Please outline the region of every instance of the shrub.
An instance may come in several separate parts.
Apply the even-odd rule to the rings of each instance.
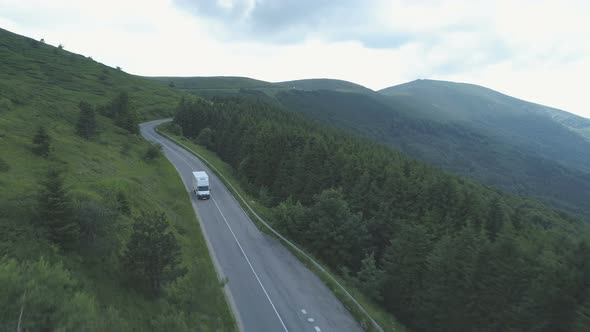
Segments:
[[[12,101],[2,97],[0,97],[0,113],[2,112],[9,111],[11,110],[13,105]]]
[[[51,139],[46,130],[44,126],[40,126],[37,131],[35,136],[33,137],[32,144],[33,144],[32,149],[33,153],[44,158],[48,158],[51,151]]]
[[[0,172],[6,172],[10,170],[10,165],[8,165],[4,159],[0,158]]]
[[[162,154],[162,145],[157,143],[153,143],[148,146],[144,156],[144,160],[148,162],[160,158]]]
[[[199,134],[196,139],[197,143],[209,149],[212,147],[213,143],[213,130],[209,128],[203,128],[199,133]]]

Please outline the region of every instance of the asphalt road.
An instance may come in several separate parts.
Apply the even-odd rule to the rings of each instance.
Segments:
[[[167,120],[158,120],[141,124],[141,134],[148,140],[162,144],[164,153],[177,170],[184,183],[198,217],[211,254],[219,274],[227,278],[228,282],[224,290],[232,308],[237,317],[241,330],[249,332],[282,331],[308,331],[312,332],[329,331],[362,331],[361,327],[322,281],[276,240],[260,231],[251,220],[221,181],[197,158],[182,148],[155,132],[154,128]],[[211,200],[197,200],[191,188],[191,176],[193,171],[206,171],[210,178]]]

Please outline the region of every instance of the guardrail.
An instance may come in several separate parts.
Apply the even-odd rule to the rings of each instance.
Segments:
[[[158,133],[191,153],[200,159],[221,178],[222,178],[224,183],[229,186],[234,194],[238,196],[238,197],[248,209],[270,232],[292,248],[294,250],[305,258],[333,282],[343,291],[346,295],[368,319],[375,329],[380,332],[385,332],[380,326],[361,305],[327,270],[301,249],[283,236],[257,214],[228,179],[212,164],[205,158],[197,152],[196,152],[166,133],[162,132],[159,128],[154,128]]]

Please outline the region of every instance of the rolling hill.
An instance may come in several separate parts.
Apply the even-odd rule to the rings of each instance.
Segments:
[[[330,90],[334,91],[345,92],[362,93],[371,94],[375,93],[374,91],[358,84],[342,80],[330,79],[304,79],[298,80],[288,81],[276,83],[277,85],[292,89],[312,91],[313,90]]]
[[[465,175],[501,189],[539,199],[563,210],[590,221],[590,206],[584,198],[590,196],[590,145],[588,138],[590,131],[590,120],[556,109],[524,101],[475,85],[429,80],[419,80],[381,90],[376,92],[353,83],[338,80],[320,79],[303,80],[275,83],[275,88],[246,88],[214,93],[213,95],[240,95],[261,100],[331,125],[348,130],[393,147],[411,156],[456,174]],[[185,90],[198,95],[212,95],[201,90]]]
[[[590,193],[590,143],[582,134],[587,120],[565,112],[526,102],[481,87],[436,81],[417,81],[405,85],[380,91],[379,95],[351,93],[323,90],[307,91],[291,90],[277,92],[275,97],[286,109],[304,114],[309,117],[348,130],[394,147],[416,158],[457,174],[465,175],[507,191],[540,199],[566,211],[590,221],[590,208],[585,199]]]
[[[590,142],[581,133],[590,128],[590,120],[582,118],[566,112],[514,98],[486,88],[470,84],[428,80],[418,80],[379,91],[388,96],[393,106],[401,103],[412,106],[412,110],[424,117],[448,123],[460,124],[472,128],[489,136],[507,140],[528,150],[576,169],[590,171]]]
[[[152,80],[167,84],[183,90],[213,90],[242,89],[265,88],[271,88],[275,86],[271,83],[244,77],[218,76],[214,76],[212,77],[146,77]]]
[[[204,331],[235,330],[235,324],[224,298],[203,237],[183,185],[174,168],[139,136],[117,125],[117,120],[95,113],[98,135],[86,139],[76,133],[82,101],[92,109],[111,104],[123,93],[129,98],[125,108],[139,120],[169,115],[181,96],[177,91],[152,81],[98,63],[90,58],[0,29],[0,285],[0,330],[15,330],[20,308],[25,308],[22,323],[23,330],[188,331],[197,325]],[[146,291],[143,279],[130,272],[124,259],[127,245],[143,212],[163,212],[180,247],[179,263],[185,273],[156,295]],[[31,142],[41,126],[49,136],[48,156],[36,155]],[[67,230],[77,235],[67,246],[58,237]],[[56,229],[54,223],[67,222],[66,227]]]

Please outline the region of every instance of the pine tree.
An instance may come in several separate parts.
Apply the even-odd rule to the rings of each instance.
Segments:
[[[86,102],[81,101],[79,105],[80,112],[78,121],[77,126],[77,134],[86,139],[94,138],[97,134],[97,125],[95,113],[91,105]]]
[[[51,142],[51,138],[48,134],[44,126],[40,126],[37,131],[36,135],[33,137],[32,144],[33,144],[32,149],[33,153],[42,157],[48,158],[51,151],[51,147],[50,142]]]
[[[357,273],[355,278],[359,288],[365,294],[374,300],[380,302],[382,299],[382,295],[381,293],[384,280],[384,272],[377,267],[373,252],[372,254],[366,256],[361,262],[361,268]]]
[[[213,146],[213,131],[209,128],[203,128],[199,133],[199,134],[196,139],[198,144],[199,144],[209,149]]]
[[[129,95],[125,92],[120,92],[109,104],[104,107],[98,107],[103,115],[113,119],[115,124],[120,127],[127,130],[131,133],[135,134],[139,133],[138,118],[136,110],[130,106]]]
[[[329,189],[324,191],[315,197],[316,203],[312,206],[308,217],[310,221],[309,227],[306,231],[305,237],[311,250],[317,254],[321,255],[330,266],[335,267],[341,264],[350,268],[357,269],[363,257],[362,248],[364,243],[368,238],[368,232],[360,214],[353,213],[344,199],[341,190]]]
[[[133,225],[133,231],[130,239],[128,243],[124,259],[125,265],[130,271],[140,278],[145,278],[149,283],[152,293],[158,294],[163,284],[178,277],[181,271],[178,267],[181,259],[181,250],[176,238],[169,227],[169,222],[165,214],[156,212],[150,213],[142,212],[141,216],[137,217]]]
[[[126,195],[124,191],[119,191],[117,194],[116,198],[117,210],[124,215],[129,216],[131,213],[130,203],[129,200]]]
[[[45,180],[42,182],[43,188],[38,197],[39,214],[42,223],[45,227],[50,240],[55,243],[66,249],[73,247],[79,239],[79,234],[80,230],[77,221],[73,218],[72,207],[69,199],[67,190],[64,186],[62,175],[60,171],[53,167],[48,170]]]
[[[437,243],[427,258],[427,272],[424,279],[424,286],[419,295],[419,317],[428,317],[423,319],[415,319],[415,323],[419,326],[419,330],[428,331],[473,331],[473,326],[476,322],[472,308],[478,300],[474,285],[474,276],[482,248],[485,244],[485,237],[474,227],[469,225],[453,236],[445,236]]]
[[[485,226],[489,239],[493,241],[495,240],[497,235],[502,228],[508,217],[502,202],[497,196],[491,203],[490,210]]]
[[[424,286],[424,281],[427,271],[427,256],[431,252],[433,244],[430,239],[431,235],[428,234],[426,227],[418,224],[401,223],[400,229],[395,235],[390,244],[385,251],[382,261],[383,268],[387,277],[384,284],[383,295],[385,306],[401,320],[406,323],[410,323],[415,319],[415,315],[418,308],[418,295]]]

